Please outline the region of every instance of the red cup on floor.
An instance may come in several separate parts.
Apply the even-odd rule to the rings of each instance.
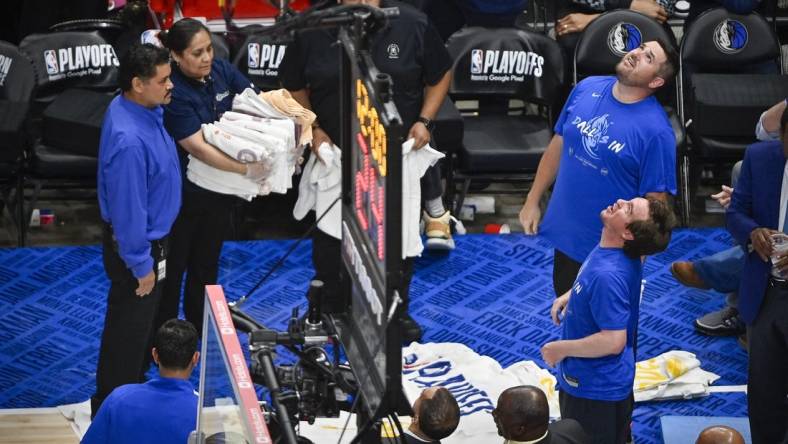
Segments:
[[[484,233],[489,234],[507,234],[512,233],[508,224],[486,224],[484,228]]]

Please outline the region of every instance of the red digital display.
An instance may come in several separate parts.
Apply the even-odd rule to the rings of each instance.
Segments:
[[[351,164],[353,169],[353,198],[355,214],[361,228],[369,238],[370,244],[374,249],[374,253],[382,272],[385,255],[385,188],[387,140],[385,129],[379,119],[377,110],[371,105],[367,89],[359,78],[356,82],[356,114],[358,127],[354,126],[354,141],[358,148],[353,154],[354,158]]]

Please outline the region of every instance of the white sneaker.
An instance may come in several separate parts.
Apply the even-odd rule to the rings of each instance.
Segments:
[[[428,250],[439,251],[449,251],[455,249],[455,243],[451,234],[450,222],[452,219],[449,211],[445,211],[444,214],[437,218],[431,217],[427,212],[423,212],[423,219],[425,223],[426,247]]]

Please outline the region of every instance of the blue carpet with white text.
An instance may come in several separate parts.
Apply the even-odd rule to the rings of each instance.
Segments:
[[[103,271],[100,246],[81,247],[0,249],[0,408],[48,407],[86,400],[94,391],[94,374],[105,309],[108,282]],[[426,254],[417,261],[416,272],[411,288],[411,312],[425,329],[424,342],[460,342],[499,361],[503,367],[520,360],[532,359],[544,367],[538,352],[543,343],[558,337],[559,331],[549,320],[549,310],[554,298],[551,279],[552,249],[543,239],[521,235],[469,235],[457,237],[457,249],[449,255]],[[724,299],[719,293],[685,288],[673,279],[668,269],[672,261],[700,258],[728,247],[732,240],[722,229],[690,229],[677,231],[668,250],[646,261],[644,276],[647,283],[641,307],[638,359],[645,359],[676,348],[696,353],[704,368],[722,376],[716,385],[746,384],[746,355],[733,338],[710,338],[695,333],[691,323],[696,317],[721,307]],[[312,272],[310,244],[305,241],[249,300],[243,309],[268,326],[283,330],[294,306],[306,307],[304,296]],[[701,399],[637,404],[634,415],[634,433],[637,444],[661,443],[660,417],[664,415],[719,416],[746,416],[746,399],[744,393],[716,393]],[[220,280],[230,301],[245,295],[291,246],[292,241],[226,242],[222,254]]]

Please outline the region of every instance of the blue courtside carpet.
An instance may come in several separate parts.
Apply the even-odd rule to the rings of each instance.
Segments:
[[[94,374],[108,288],[98,245],[85,247],[0,249],[0,408],[48,407],[86,400],[94,391]],[[425,326],[424,342],[461,342],[507,366],[519,360],[534,360],[543,367],[538,350],[544,343],[557,338],[559,332],[548,317],[554,296],[551,283],[552,249],[543,239],[521,235],[469,235],[457,237],[457,249],[449,255],[426,254],[418,261],[412,287],[411,314]],[[722,306],[724,298],[720,294],[681,287],[671,276],[668,269],[671,261],[696,259],[727,248],[732,242],[727,233],[719,229],[689,229],[676,231],[668,251],[647,260],[644,276],[647,283],[641,307],[638,359],[645,359],[676,348],[696,353],[704,368],[722,376],[715,385],[740,385],[746,383],[746,355],[733,338],[710,338],[695,333],[691,322],[697,317]],[[244,306],[244,310],[271,328],[284,329],[293,307],[306,308],[304,295],[311,275],[311,245],[304,241]],[[746,399],[744,393],[716,393],[703,399],[637,404],[634,415],[634,433],[637,444],[661,443],[660,417],[666,415],[710,416],[746,416]],[[226,242],[222,253],[220,281],[229,300],[236,300],[250,290],[286,251],[293,241]]]

